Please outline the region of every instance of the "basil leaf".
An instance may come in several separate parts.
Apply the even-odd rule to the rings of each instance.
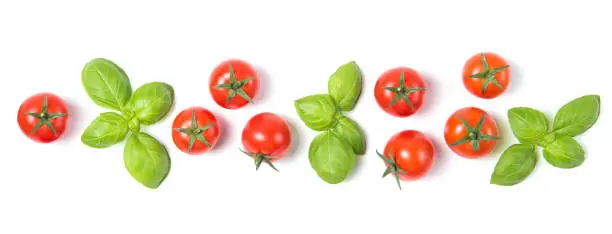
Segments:
[[[129,109],[134,113],[136,118],[140,121],[141,124],[150,125],[155,123],[163,118],[170,110],[173,104],[174,92],[172,86],[159,82],[153,82],[142,85],[135,91],[128,105]]]
[[[547,117],[541,112],[532,108],[522,107],[517,108],[513,108],[508,111],[508,117],[511,128],[515,136],[521,143],[530,144],[546,145],[545,138],[549,131],[549,125]]]
[[[120,115],[116,113],[112,112],[107,112],[101,114],[86,128],[81,137],[81,141],[86,145],[95,148],[104,148],[109,147],[119,142],[123,141],[128,131],[128,125],[124,118]]]
[[[88,96],[99,106],[105,108],[119,111],[126,105],[130,98],[132,90],[128,77],[120,67],[111,61],[103,58],[96,58],[86,64],[82,72],[82,83]]]
[[[365,153],[365,149],[366,141],[365,136],[360,128],[354,121],[347,117],[341,115],[337,120],[337,125],[330,129],[330,131],[343,140],[351,146],[355,154],[361,155]]]
[[[566,136],[573,137],[581,134],[588,130],[597,121],[600,111],[600,97],[597,95],[587,95],[576,99],[566,104],[560,108],[555,117],[553,124],[553,131],[559,136]]]
[[[326,130],[335,124],[334,116],[337,110],[336,109],[335,104],[330,95],[324,94],[317,94],[304,97],[295,101],[294,105],[299,116],[306,126],[316,131]]]
[[[585,153],[580,144],[570,137],[566,136],[558,139],[551,144],[545,147],[543,151],[543,155],[547,162],[554,166],[559,168],[563,168],[567,169],[572,168],[579,166],[584,162],[585,158]]]
[[[132,177],[145,186],[153,189],[158,187],[163,182],[170,170],[170,159],[165,147],[159,143],[156,139],[145,133],[133,133],[127,140],[124,150],[124,163],[126,168]]]
[[[362,87],[362,74],[356,62],[352,61],[345,64],[338,68],[336,72],[328,79],[328,93],[333,99],[340,110],[349,111],[353,109],[360,95]]]
[[[320,178],[330,184],[336,184],[342,182],[348,175],[355,165],[355,155],[352,148],[332,132],[323,132],[313,139],[309,148],[309,159],[311,166],[316,172]]]
[[[516,144],[511,146],[503,152],[495,168],[490,181],[493,184],[504,186],[511,186],[522,182],[534,169],[537,161],[537,157],[534,145]]]

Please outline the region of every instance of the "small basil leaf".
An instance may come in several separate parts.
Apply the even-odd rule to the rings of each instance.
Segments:
[[[348,175],[355,165],[355,155],[352,148],[346,143],[331,132],[323,132],[313,139],[309,148],[309,159],[311,166],[316,172],[320,178],[330,184],[336,184],[342,182]]]
[[[362,74],[360,69],[356,62],[352,61],[345,64],[338,68],[336,72],[328,79],[328,92],[335,102],[335,103],[340,110],[349,111],[353,109],[360,95],[362,87]]]
[[[109,109],[120,111],[128,102],[132,93],[132,89],[128,77],[120,67],[111,61],[103,58],[96,58],[87,63],[82,71],[82,83],[88,96],[99,106]]]
[[[161,82],[153,82],[142,85],[135,91],[128,105],[129,109],[134,112],[136,118],[139,120],[141,124],[150,125],[155,123],[163,118],[170,110],[173,104],[174,92],[172,86]]]
[[[493,184],[504,186],[511,186],[519,183],[529,176],[529,175],[534,169],[537,161],[537,157],[534,145],[516,144],[511,146],[503,152],[495,168],[490,181]]]
[[[579,166],[584,162],[585,158],[585,153],[579,143],[572,138],[566,136],[558,139],[551,144],[545,147],[543,151],[543,155],[547,162],[554,166],[559,168],[563,168],[567,169],[572,168]]]
[[[522,107],[513,108],[508,111],[508,117],[511,128],[516,138],[522,143],[529,144],[533,144],[544,145],[543,141],[549,132],[549,125],[547,117],[541,112],[532,108]]]
[[[366,143],[365,135],[361,129],[354,121],[347,117],[340,115],[340,117],[337,117],[337,124],[329,130],[341,139],[350,145],[355,153],[356,154],[361,155],[365,153],[365,147]]]
[[[560,108],[555,117],[553,124],[553,129],[558,136],[566,136],[573,137],[581,134],[588,130],[597,121],[600,111],[600,97],[597,95],[587,95],[576,99],[566,104]]]
[[[336,109],[335,104],[330,95],[324,94],[317,94],[304,97],[295,101],[294,105],[299,116],[306,126],[316,131],[321,131],[326,130],[335,124],[334,116],[337,110]]]
[[[132,134],[127,141],[124,150],[124,163],[131,176],[136,180],[145,186],[153,189],[158,187],[163,182],[170,170],[170,159],[166,148],[155,139],[148,134],[140,132]]]
[[[123,141],[128,131],[128,125],[124,118],[120,115],[116,113],[112,112],[107,112],[99,115],[86,129],[83,133],[81,137],[81,141],[86,145],[95,148],[104,148],[109,147],[119,142]]]

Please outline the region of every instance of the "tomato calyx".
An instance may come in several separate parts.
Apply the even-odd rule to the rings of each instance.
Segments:
[[[481,132],[486,114],[485,112],[481,117],[475,127],[471,127],[463,117],[458,116],[467,131],[467,135],[460,139],[450,144],[452,146],[457,146],[469,142],[474,151],[480,150],[480,140],[499,140],[501,137],[493,136],[489,135]]]
[[[38,120],[34,127],[30,132],[29,134],[31,135],[34,133],[44,125],[48,127],[54,134],[54,136],[58,136],[56,130],[52,124],[51,125],[51,120],[62,117],[66,115],[66,113],[48,113],[48,105],[47,96],[43,96],[43,104],[40,113],[28,112],[26,114],[33,117],[37,118]]]
[[[185,134],[186,134],[190,136],[188,148],[188,152],[191,152],[192,148],[196,141],[197,140],[209,147],[211,147],[211,145],[206,139],[203,135],[204,132],[211,127],[214,126],[214,123],[211,123],[204,126],[200,127],[197,125],[197,121],[195,113],[195,110],[192,110],[192,115],[191,126],[188,128],[177,128],[174,130]]]
[[[496,74],[504,70],[509,67],[509,65],[505,65],[500,67],[494,68],[490,68],[486,59],[484,53],[481,53],[481,58],[480,58],[483,68],[484,71],[480,73],[474,74],[469,76],[470,78],[474,78],[483,79],[481,91],[484,96],[485,92],[490,83],[492,83],[496,86],[503,90],[504,88],[495,78]]]
[[[280,171],[274,166],[274,165],[271,160],[271,159],[278,158],[278,157],[268,155],[260,153],[249,153],[241,149],[240,150],[241,152],[245,154],[254,159],[255,167],[256,165],[256,170],[258,170],[263,162],[264,162],[270,166],[270,167],[278,172]]]
[[[402,190],[399,178],[400,173],[401,174],[405,174],[407,173],[403,170],[399,168],[391,151],[389,153],[389,157],[387,157],[377,151],[376,152],[381,159],[386,163],[387,168],[384,173],[382,177],[384,178],[388,175],[392,173],[393,173],[394,176],[396,180],[398,186],[400,190]]]
[[[384,87],[384,90],[385,89],[394,93],[395,93],[395,97],[392,100],[387,107],[388,108],[389,108],[399,101],[401,99],[406,103],[407,103],[413,112],[415,109],[413,105],[413,104],[408,97],[409,94],[416,92],[422,91],[424,89],[421,87],[405,87],[405,78],[404,71],[402,71],[400,75],[400,79],[399,84],[397,87],[391,86]]]
[[[253,101],[251,97],[241,88],[255,78],[254,77],[250,77],[243,80],[238,81],[235,75],[234,69],[230,64],[229,67],[230,83],[219,84],[214,86],[214,88],[219,89],[224,89],[229,90],[228,98],[226,100],[226,104],[230,101],[237,95],[241,96],[243,98],[251,103],[253,103]]]

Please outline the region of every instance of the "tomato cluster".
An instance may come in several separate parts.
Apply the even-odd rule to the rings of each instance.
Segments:
[[[494,149],[499,138],[498,127],[493,117],[483,110],[476,107],[464,107],[454,112],[447,120],[444,130],[445,142],[452,151],[465,158],[478,158],[490,154]],[[403,130],[392,136],[388,141],[382,153],[376,152],[386,165],[384,176],[393,175],[400,187],[400,180],[417,180],[426,175],[434,165],[436,152],[432,141],[423,133],[416,130]],[[416,114],[426,102],[428,88],[424,79],[416,70],[408,67],[396,67],[382,73],[376,82],[374,89],[374,97],[379,107],[385,112],[395,117],[405,118]],[[280,160],[287,154],[291,145],[292,135],[288,124],[283,117],[268,111],[253,116],[247,122],[242,131],[242,152],[253,160],[257,170],[263,162],[278,171],[273,162]],[[209,79],[209,92],[216,104],[225,109],[234,110],[242,108],[255,101],[259,91],[260,77],[255,68],[244,60],[231,59],[222,62],[212,70]],[[37,142],[46,143],[54,141],[62,136],[68,124],[69,116],[68,108],[61,98],[51,93],[39,93],[28,98],[21,105],[18,111],[18,123],[23,133],[29,138]],[[183,110],[174,118],[171,131],[173,141],[177,148],[187,154],[194,155],[206,153],[215,147],[223,133],[222,125],[219,118],[209,109],[197,105]],[[463,67],[462,78],[464,86],[473,95],[487,100],[500,96],[507,88],[510,83],[510,69],[508,63],[499,55],[492,53],[479,53],[469,58]],[[349,73],[355,70],[348,69],[341,71]],[[333,93],[341,98],[343,93]],[[352,90],[355,94],[361,90]],[[137,129],[134,125],[129,129]],[[348,104],[354,105],[354,101]]]

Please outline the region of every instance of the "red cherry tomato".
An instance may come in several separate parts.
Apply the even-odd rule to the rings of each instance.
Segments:
[[[406,130],[396,134],[388,141],[384,150],[384,154],[377,153],[383,160],[387,167],[384,176],[391,174],[396,178],[399,187],[401,188],[399,180],[417,180],[426,174],[433,166],[435,158],[435,151],[432,143],[425,135],[418,131],[412,130]]]
[[[510,69],[508,63],[500,56],[496,54],[487,52],[488,53],[481,53],[473,56],[466,61],[463,70],[463,82],[466,89],[474,95],[481,98],[490,99],[494,98],[502,94],[508,87],[511,79],[510,76]]]
[[[254,99],[258,92],[259,88],[259,75],[251,65],[244,61],[236,59],[232,59],[223,62],[214,69],[210,77],[209,86],[210,93],[217,104],[227,109],[237,109],[243,107]]]
[[[424,96],[426,92],[426,87],[422,78],[415,70],[404,67],[399,67],[387,71],[380,76],[376,83],[374,92],[377,103],[383,110],[392,115],[398,117],[407,117],[417,112],[423,103]]]
[[[467,107],[458,110],[449,117],[446,123],[444,133],[445,139],[447,144],[454,152],[463,157],[470,158],[478,158],[487,155],[493,151],[499,138],[497,125],[494,119],[484,111],[478,108],[472,107]]]
[[[42,143],[49,143],[61,137],[65,131],[69,117],[68,116],[68,108],[62,99],[54,94],[50,93],[39,93],[28,98],[22,103],[18,111],[18,123],[23,133],[32,140]]]
[[[215,115],[205,108],[199,107],[191,107],[178,114],[174,120],[172,127],[172,137],[175,144],[181,151],[191,155],[200,154],[207,152],[215,146],[221,133],[221,129],[220,124]]]
[[[275,167],[272,162],[276,161],[284,157],[289,149],[291,142],[291,133],[287,122],[281,117],[272,113],[265,112],[253,116],[247,123],[242,132],[242,143],[245,150],[242,152],[254,159],[257,170],[263,161],[274,169],[278,171]]]

